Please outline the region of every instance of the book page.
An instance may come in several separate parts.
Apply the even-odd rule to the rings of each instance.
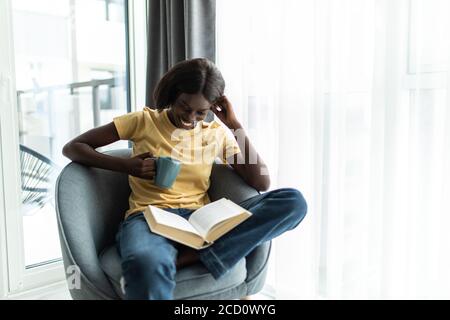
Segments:
[[[187,231],[201,236],[197,230],[184,218],[171,212],[166,211],[157,207],[150,205],[151,211],[156,222],[156,223],[169,226],[181,230]]]
[[[190,217],[189,221],[199,232],[201,236],[206,237],[206,235],[211,228],[218,223],[240,214],[246,210],[226,198],[221,199],[216,201],[208,204],[201,208],[196,210]]]

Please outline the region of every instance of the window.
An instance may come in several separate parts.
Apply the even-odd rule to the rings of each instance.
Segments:
[[[12,5],[13,35],[15,51],[15,75],[16,79],[18,120],[22,195],[21,215],[23,219],[24,264],[28,269],[59,260],[61,255],[55,215],[53,189],[58,173],[70,161],[61,154],[63,145],[72,138],[89,129],[112,121],[113,117],[127,112],[128,91],[126,81],[127,72],[125,11],[126,1],[122,0],[109,1],[87,0],[13,0]],[[127,142],[118,142],[110,148],[127,147]]]

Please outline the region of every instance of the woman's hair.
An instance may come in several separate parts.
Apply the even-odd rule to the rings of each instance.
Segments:
[[[190,94],[202,94],[210,103],[214,103],[219,97],[223,95],[225,86],[225,82],[219,70],[213,62],[205,58],[194,58],[196,59],[185,60],[176,64],[161,78],[156,87],[153,95],[156,107],[159,111],[165,109],[175,102],[179,95],[183,93]]]

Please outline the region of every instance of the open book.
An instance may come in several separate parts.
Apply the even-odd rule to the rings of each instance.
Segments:
[[[157,207],[149,205],[143,213],[152,232],[196,249],[202,249],[208,247],[216,240],[251,216],[251,213],[233,202],[225,198],[210,203],[194,211],[190,216],[188,220],[178,215]]]

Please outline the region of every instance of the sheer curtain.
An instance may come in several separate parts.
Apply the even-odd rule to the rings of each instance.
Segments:
[[[450,63],[449,29],[450,1],[441,0],[217,0],[217,63],[227,82],[226,92],[257,149],[268,164],[272,179],[271,189],[286,187],[298,188],[304,195],[309,205],[309,213],[300,226],[276,239],[270,267],[271,273],[269,282],[275,289],[277,298],[345,299],[450,298],[450,88],[449,75]]]

